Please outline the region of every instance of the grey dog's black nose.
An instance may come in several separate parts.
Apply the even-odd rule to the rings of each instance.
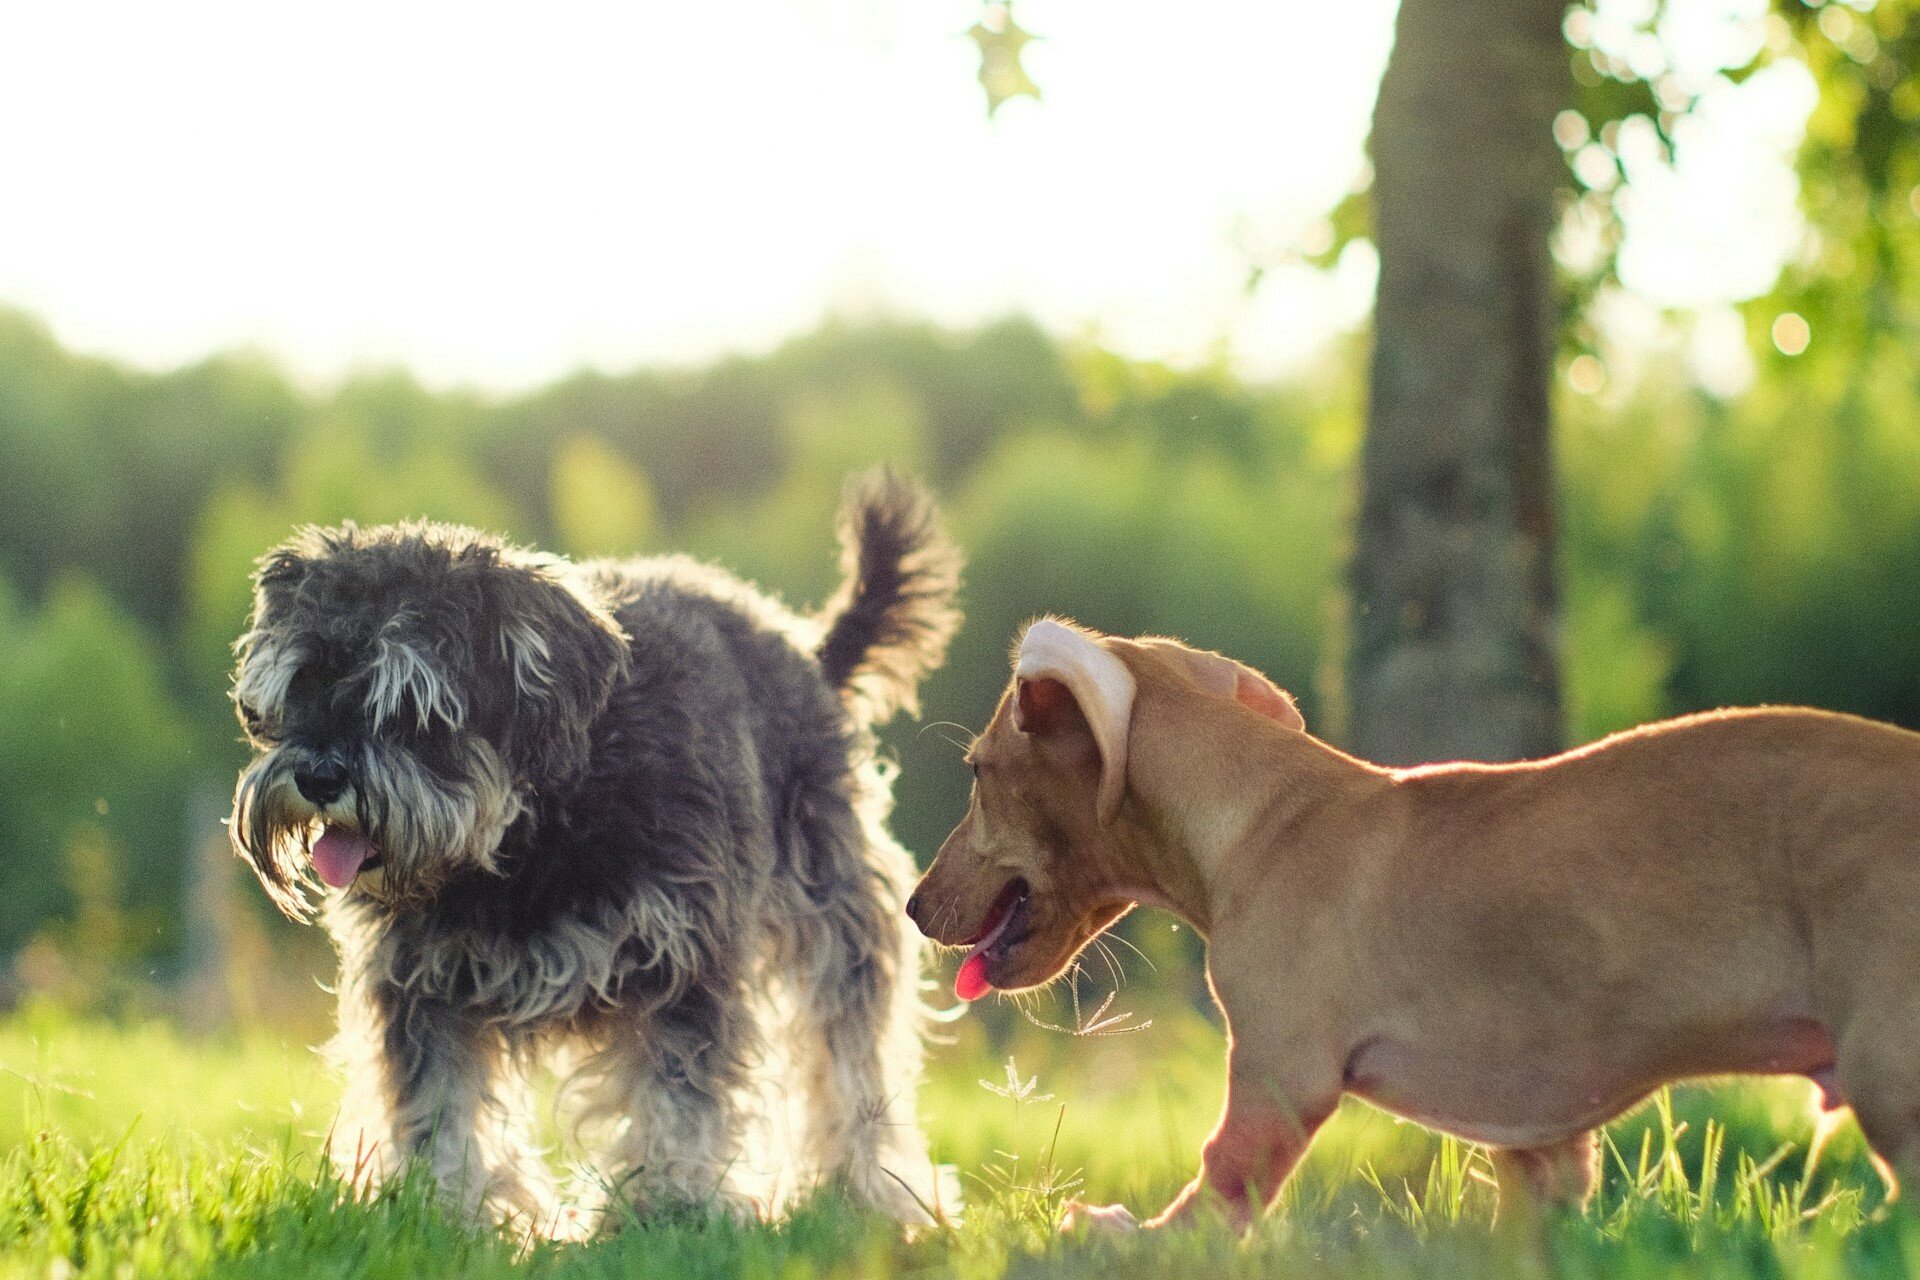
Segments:
[[[293,776],[295,787],[304,798],[316,806],[324,806],[339,798],[345,791],[348,781],[347,770],[341,762],[329,756],[295,768]]]

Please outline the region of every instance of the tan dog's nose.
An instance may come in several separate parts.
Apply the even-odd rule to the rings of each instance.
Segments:
[[[905,911],[910,920],[925,934],[925,928],[921,921],[920,912],[922,903],[920,895],[917,891],[910,895],[905,905]]]

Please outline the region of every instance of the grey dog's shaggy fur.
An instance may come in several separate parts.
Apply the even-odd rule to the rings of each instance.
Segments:
[[[550,1048],[564,1051],[569,1099],[616,1201],[644,1214],[716,1203],[750,1213],[820,1177],[907,1221],[941,1201],[917,1121],[919,941],[900,913],[913,866],[884,828],[891,779],[875,757],[870,725],[913,701],[916,682],[939,663],[954,626],[958,559],[922,490],[884,472],[853,483],[840,518],[846,582],[819,616],[802,617],[727,574],[680,557],[571,565],[460,527],[307,528],[260,561],[252,625],[239,642],[234,701],[257,753],[238,783],[231,836],[279,907],[298,918],[310,914],[312,848],[325,829],[365,838],[375,853],[321,913],[341,952],[338,1051],[350,1089],[334,1152],[358,1170],[384,1172],[417,1157],[465,1208],[543,1227],[555,1192],[529,1135],[527,1072]],[[774,1188],[753,1183],[773,1108],[766,1104],[770,1054],[800,1096],[803,1120]]]

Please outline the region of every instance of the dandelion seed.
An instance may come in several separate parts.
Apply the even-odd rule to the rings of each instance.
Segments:
[[[1029,1023],[1038,1028],[1082,1038],[1122,1035],[1146,1030],[1154,1024],[1151,1019],[1129,1024],[1134,1015],[1128,1010],[1108,1017],[1107,1013],[1118,991],[1110,991],[1091,1015],[1083,1015],[1077,982],[1069,985],[1073,1009],[1073,1026],[1069,1027],[1042,1021],[1023,1005],[1019,1010]]]
[[[990,1092],[1018,1103],[1043,1102],[1053,1099],[1053,1094],[1035,1095],[1038,1082],[1037,1073],[1022,1083],[1013,1054],[1009,1055],[1005,1062],[1006,1084],[1002,1086],[984,1079],[978,1083]]]

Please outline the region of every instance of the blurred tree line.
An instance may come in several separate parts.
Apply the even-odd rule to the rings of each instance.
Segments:
[[[179,960],[191,856],[243,758],[225,695],[232,640],[244,622],[250,561],[300,522],[426,516],[473,523],[577,556],[682,549],[713,558],[809,607],[834,581],[831,517],[846,472],[885,459],[931,480],[968,555],[967,622],[947,666],[929,684],[924,721],[894,726],[887,745],[903,766],[895,828],[924,860],[962,809],[967,781],[957,743],[984,722],[1006,677],[1006,645],[1022,621],[1053,610],[1117,632],[1169,632],[1251,661],[1300,694],[1311,727],[1341,739],[1342,590],[1361,418],[1358,381],[1349,372],[1288,386],[1245,386],[1220,368],[1182,372],[1051,337],[1018,319],[959,334],[917,324],[831,325],[768,354],[678,372],[586,373],[515,398],[426,390],[401,373],[372,373],[314,392],[258,357],[233,354],[158,376],[68,352],[28,316],[0,312],[0,956],[39,940],[85,938],[164,977]],[[1829,355],[1764,355],[1754,389],[1730,402],[1699,391],[1677,356],[1598,397],[1559,392],[1569,734],[1575,741],[1680,709],[1753,701],[1808,702],[1920,725],[1920,358],[1900,343]]]

